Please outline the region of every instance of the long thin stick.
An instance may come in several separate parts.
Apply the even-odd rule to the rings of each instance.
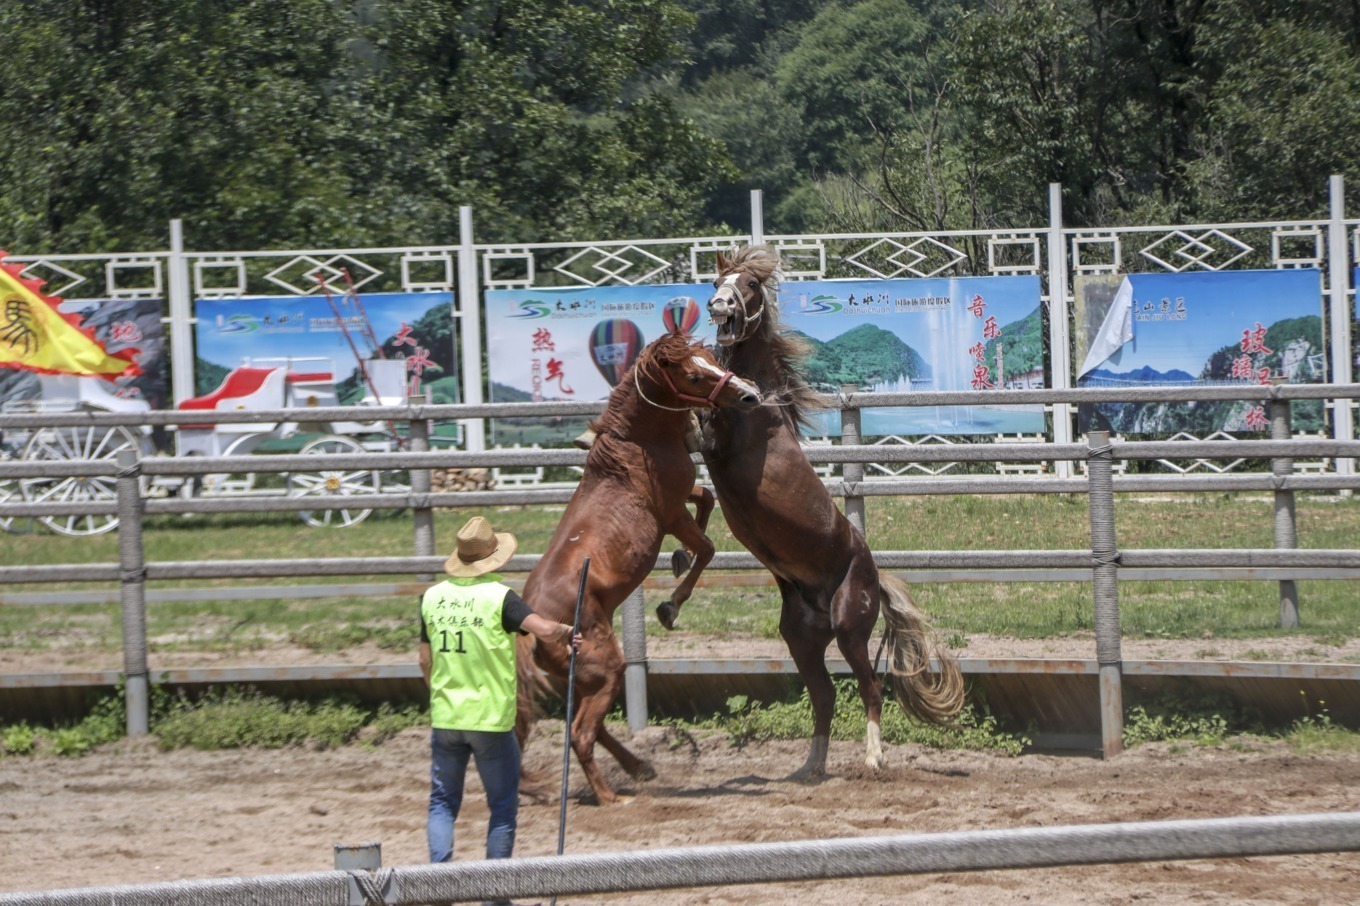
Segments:
[[[574,678],[577,651],[573,643],[570,652],[566,706],[566,723],[559,820],[559,830],[557,846],[557,855],[563,855],[564,845],[571,746],[571,729],[573,716]],[[588,555],[584,560],[581,571],[572,630],[572,641],[579,632],[581,613],[590,563]]]

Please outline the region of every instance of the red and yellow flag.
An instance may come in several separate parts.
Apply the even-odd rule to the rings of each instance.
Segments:
[[[142,372],[133,359],[140,350],[127,349],[111,354],[95,339],[93,330],[82,326],[79,316],[61,313],[58,309],[60,298],[43,295],[40,291],[42,282],[23,278],[17,266],[4,264],[5,251],[0,251],[0,367],[50,374],[95,375],[111,380],[122,375],[134,376]]]

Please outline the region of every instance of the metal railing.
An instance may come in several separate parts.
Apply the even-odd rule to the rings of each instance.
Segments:
[[[1310,570],[1360,570],[1360,550],[1296,550],[1293,493],[1301,489],[1356,490],[1360,477],[1354,474],[1293,476],[1292,463],[1298,457],[1323,456],[1339,462],[1360,456],[1360,441],[1289,438],[1289,402],[1294,399],[1360,398],[1360,385],[1237,387],[898,394],[859,393],[848,387],[836,398],[843,411],[842,445],[808,447],[810,461],[844,465],[846,474],[829,488],[843,498],[847,517],[864,532],[864,498],[869,495],[926,493],[1086,493],[1090,501],[1091,550],[963,551],[878,551],[874,560],[882,569],[1005,569],[1015,567],[1092,570],[1104,752],[1114,755],[1122,746],[1118,572],[1120,568],[1272,568],[1288,571],[1281,581],[1281,624],[1298,625],[1298,602],[1294,579]],[[121,591],[129,734],[147,733],[146,582],[158,580],[356,575],[434,575],[443,563],[433,547],[432,508],[560,500],[562,491],[426,493],[428,469],[536,464],[583,465],[586,453],[573,450],[497,450],[327,454],[328,469],[410,470],[412,490],[396,494],[349,495],[300,499],[147,500],[141,484],[146,477],[181,477],[236,471],[283,472],[316,466],[289,455],[234,457],[142,457],[126,450],[117,461],[0,462],[0,480],[61,475],[115,477],[117,500],[101,503],[0,503],[0,516],[96,512],[118,516],[120,563],[0,567],[0,582],[119,581]],[[1086,443],[978,444],[887,446],[859,444],[859,409],[884,405],[1010,404],[1054,400],[1092,402],[1109,400],[1268,399],[1273,440],[1185,441],[1112,441],[1105,432],[1091,432]],[[235,561],[145,562],[141,527],[146,514],[165,513],[352,508],[361,507],[410,508],[414,514],[413,556]],[[1237,491],[1249,485],[1275,494],[1276,547],[1269,549],[1119,551],[1114,528],[1115,492],[1172,487]],[[866,462],[995,461],[1085,461],[1087,478],[983,477],[863,481]],[[0,415],[0,429],[74,426],[269,421],[287,417],[280,412],[155,412],[147,414],[67,413]],[[373,418],[411,423],[413,437],[426,436],[430,419],[594,413],[601,404],[539,403],[480,406],[403,406],[371,410]],[[1269,475],[1113,476],[1112,461],[1178,458],[1261,458],[1273,464]],[[760,569],[759,563],[748,553],[721,553],[707,569]],[[628,663],[645,664],[645,635],[625,626]],[[507,563],[507,572],[531,570],[539,557],[521,554]],[[625,622],[641,618],[641,606],[625,608]],[[332,416],[331,410],[317,409],[318,421]]]
[[[172,906],[298,906],[410,906],[515,898],[631,892],[850,878],[1142,862],[1360,851],[1360,812],[1140,822],[827,839],[473,861],[251,877],[190,880],[0,895],[0,906],[104,906],[112,904]]]

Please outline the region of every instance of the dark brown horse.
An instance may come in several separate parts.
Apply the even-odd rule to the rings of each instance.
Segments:
[[[711,349],[673,332],[647,346],[610,396],[606,410],[591,426],[596,435],[587,458],[584,474],[541,559],[527,579],[522,596],[539,615],[571,624],[584,558],[591,558],[581,615],[583,643],[577,655],[575,683],[578,706],[571,728],[571,745],[601,805],[618,799],[595,762],[593,751],[597,739],[632,777],[654,777],[651,768],[608,733],[603,722],[621,687],[626,663],[610,622],[616,609],[654,568],[664,535],[676,537],[694,557],[687,574],[669,598],[677,610],[690,595],[700,573],[713,556],[714,546],[703,531],[713,507],[712,493],[695,485],[696,470],[683,441],[692,408],[753,408],[762,398],[755,385],[718,366]],[[568,674],[568,650],[520,638],[520,719],[516,725],[522,743],[532,720],[529,699],[537,683],[529,662],[564,680]],[[695,502],[697,513],[692,517],[686,502]]]
[[[868,717],[866,764],[876,768],[884,764],[880,730],[881,688],[867,647],[882,607],[890,671],[899,700],[908,713],[931,723],[947,724],[963,705],[963,685],[958,665],[936,642],[901,582],[878,572],[865,539],[836,506],[798,441],[798,427],[820,400],[795,370],[807,350],[804,343],[780,330],[777,305],[778,254],[768,246],[757,246],[717,257],[719,279],[708,309],[717,330],[720,364],[750,377],[765,392],[765,403],[752,411],[721,410],[704,415],[702,453],[727,524],[735,537],[773,573],[782,597],[780,631],[807,687],[814,714],[814,728],[807,760],[794,776],[804,778],[824,774],[836,690],[825,664],[826,651],[833,638],[853,671]],[[937,656],[941,671],[930,673],[930,656]]]

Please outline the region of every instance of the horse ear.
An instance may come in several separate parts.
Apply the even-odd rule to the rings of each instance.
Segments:
[[[716,270],[721,275],[724,271],[728,269],[731,263],[729,259],[725,256],[721,250],[716,250]]]

